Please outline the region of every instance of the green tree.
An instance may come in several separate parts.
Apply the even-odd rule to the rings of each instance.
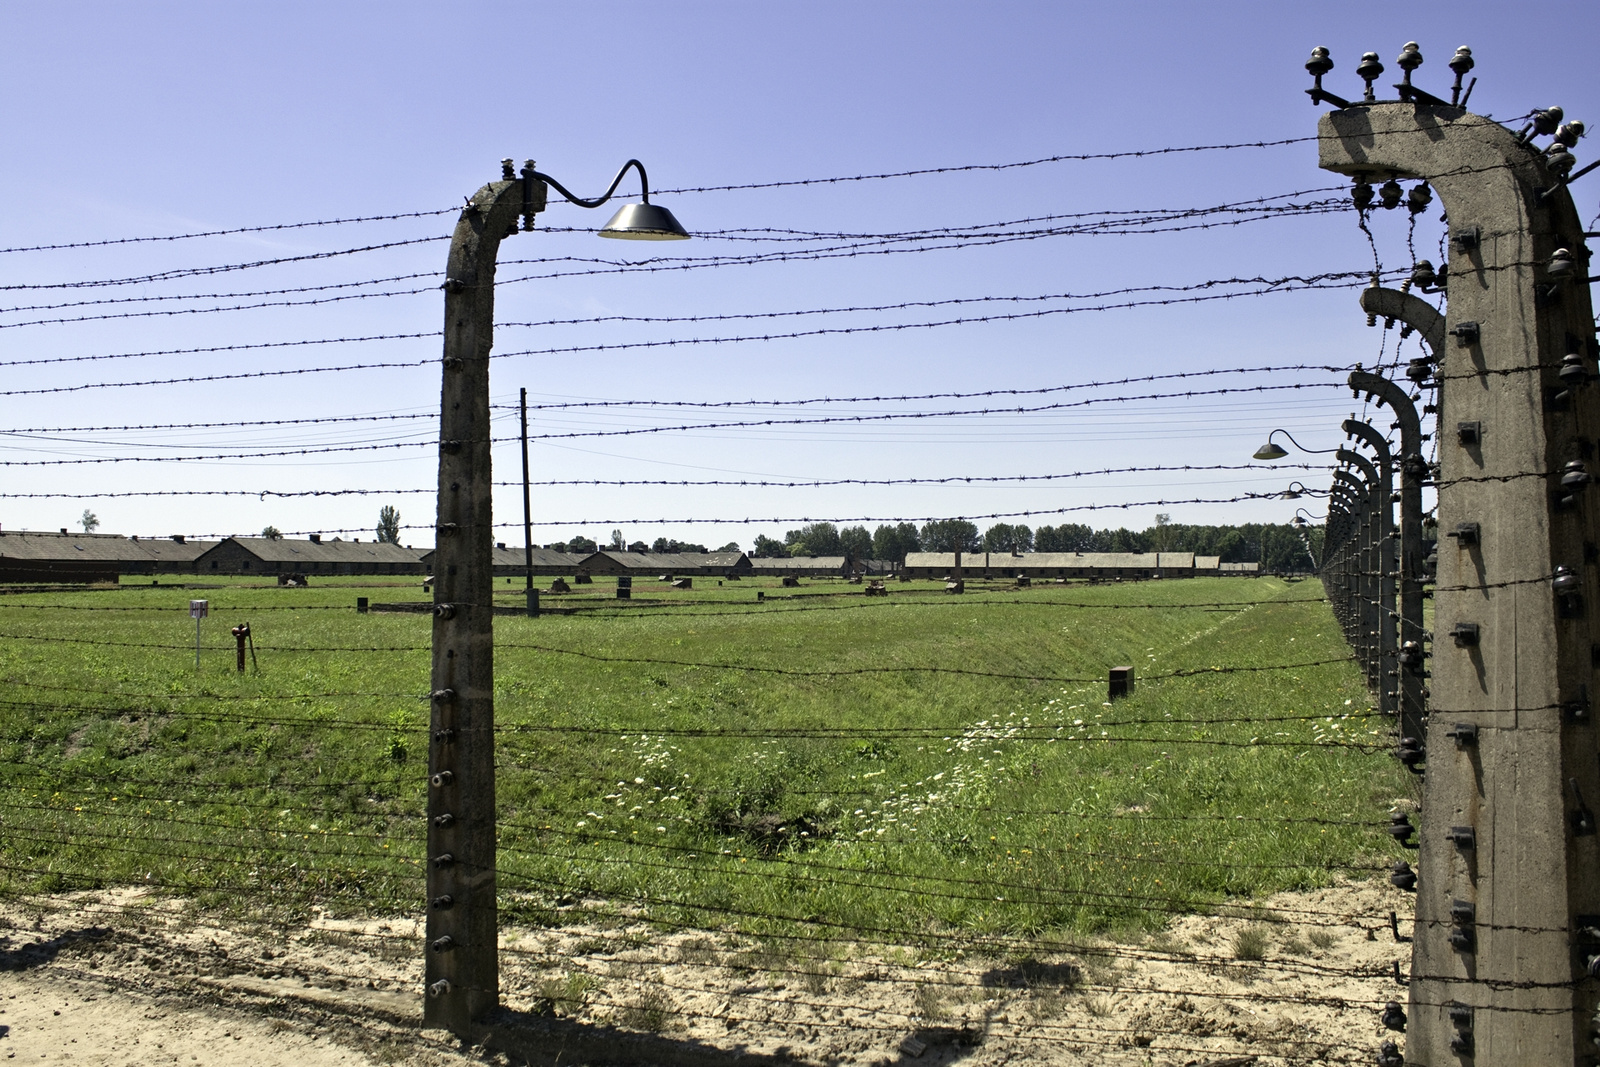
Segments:
[[[782,542],[764,535],[758,535],[753,544],[752,555],[761,558],[781,558],[789,556],[789,551],[786,545]]]
[[[270,540],[278,540],[282,539],[283,535],[279,529],[271,525],[267,525],[261,532],[261,537]]]
[[[853,560],[863,560],[873,558],[873,539],[864,526],[857,525],[840,530],[839,537],[842,554]]]
[[[651,552],[661,554],[696,553],[705,553],[709,550],[702,544],[688,543],[662,537],[656,539],[649,548]]]
[[[739,544],[736,542],[729,542],[716,551],[721,552],[738,552],[742,551]]]
[[[612,550],[622,551],[626,549],[626,541],[622,531],[615,529],[611,533],[611,539],[610,543],[607,547]]]
[[[801,529],[785,532],[785,542],[789,547],[791,555],[826,556],[843,555],[843,550],[838,529],[834,524],[826,522],[809,524]]]
[[[907,553],[921,550],[921,540],[916,525],[909,523],[900,523],[893,526],[885,524],[877,527],[873,535],[873,558],[903,563]]]
[[[1114,531],[1101,531],[1109,535],[1109,546],[1104,551],[1127,553],[1145,553],[1151,551],[1150,539],[1144,532],[1135,532],[1122,527]]]
[[[1055,527],[1048,526],[1042,527],[1034,534],[1034,551],[1045,552],[1069,552],[1090,551],[1096,533],[1091,527],[1081,524],[1066,523]]]
[[[91,533],[100,526],[100,521],[96,515],[89,509],[85,508],[81,516],[79,521],[82,526],[85,533]]]
[[[922,527],[920,537],[923,550],[933,552],[970,552],[979,550],[981,543],[978,527],[969,521],[961,519],[933,520]]]
[[[1237,528],[1228,528],[1215,542],[1215,554],[1219,556],[1222,562],[1244,562],[1249,547],[1243,534]]]
[[[1034,543],[1034,533],[1027,525],[1015,525],[1000,523],[989,528],[984,535],[984,549],[992,553],[1001,552],[1026,552],[1032,550]]]
[[[376,531],[377,540],[381,543],[398,544],[401,526],[399,512],[394,506],[385,505],[381,508]]]
[[[598,551],[598,544],[592,539],[577,535],[568,542],[565,547],[567,552],[574,554],[588,555]]]

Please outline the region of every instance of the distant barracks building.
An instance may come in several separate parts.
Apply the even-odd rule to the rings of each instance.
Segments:
[[[424,567],[418,552],[392,543],[333,540],[325,541],[314,535],[309,539],[232,537],[222,540],[196,558],[193,570],[200,574],[250,575],[255,574],[353,575],[422,574]]]
[[[116,582],[121,574],[146,575],[192,572],[195,558],[218,543],[214,541],[188,541],[183,538],[144,540],[113,534],[73,533],[64,528],[57,532],[0,530],[0,581],[60,583]]]
[[[1103,553],[1081,552],[1045,553],[909,553],[902,568],[902,575],[912,578],[998,578],[1130,580],[1208,576],[1223,574],[1252,575],[1260,571],[1257,563],[1221,564],[1217,556],[1197,556],[1192,553]]]

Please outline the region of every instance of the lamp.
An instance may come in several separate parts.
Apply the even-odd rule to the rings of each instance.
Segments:
[[[635,240],[682,240],[691,237],[667,208],[649,203],[648,180],[644,166],[637,159],[630,159],[622,167],[605,193],[594,199],[579,198],[550,176],[538,171],[525,172],[526,176],[547,183],[571,203],[584,208],[596,208],[607,202],[615,192],[622,179],[630,168],[638,170],[641,181],[641,203],[623,205],[599,231],[600,237]]]
[[[1284,458],[1289,454],[1285,449],[1273,442],[1272,438],[1279,433],[1283,433],[1299,451],[1310,453],[1332,453],[1338,449],[1317,450],[1304,448],[1287,431],[1280,428],[1272,431],[1266,443],[1261,446],[1253,455],[1254,460],[1272,461]]]
[[[1291,500],[1299,499],[1303,496],[1326,496],[1327,492],[1309,488],[1300,481],[1292,481],[1284,492],[1280,494],[1280,499]]]

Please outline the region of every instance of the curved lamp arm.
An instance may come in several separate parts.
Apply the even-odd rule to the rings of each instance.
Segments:
[[[1284,458],[1289,454],[1273,441],[1273,437],[1282,432],[1298,450],[1310,454],[1331,453],[1338,449],[1317,450],[1305,448],[1285,430],[1280,428],[1272,430],[1266,442],[1254,453],[1253,458],[1265,461],[1270,461]]]
[[[1283,433],[1297,449],[1303,452],[1312,454],[1325,453],[1333,453],[1339,450],[1337,448],[1322,450],[1310,449],[1300,445],[1298,441],[1294,439],[1289,432],[1280,428],[1273,430],[1269,436],[1268,441],[1271,442],[1273,436],[1279,433]]]
[[[545,182],[557,190],[568,201],[578,206],[586,208],[595,208],[604,204],[613,196],[621,181],[630,168],[637,169],[641,180],[642,202],[649,204],[648,178],[643,164],[636,159],[630,159],[621,168],[604,194],[597,198],[589,199],[578,197],[551,176],[537,170],[527,173],[530,178]]]
[[[1291,493],[1303,496],[1311,496],[1316,497],[1328,495],[1328,491],[1324,490],[1313,489],[1298,481],[1292,481],[1287,488],[1286,493]],[[1295,499],[1291,495],[1288,499]]]

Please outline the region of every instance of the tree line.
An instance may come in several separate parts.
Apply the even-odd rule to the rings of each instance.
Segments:
[[[716,549],[710,549],[705,545],[660,537],[649,543],[642,541],[628,542],[620,530],[612,530],[610,542],[603,546],[605,550],[638,553],[664,554],[722,552],[739,552],[743,550],[737,542],[731,542]],[[556,542],[543,545],[545,549],[573,554],[589,554],[601,550],[601,545],[593,539],[579,535],[566,542]]]
[[[912,523],[884,524],[870,532],[861,525],[840,528],[824,521],[786,532],[782,540],[758,535],[751,554],[760,557],[811,556],[844,556],[902,562],[909,552],[1130,552],[1185,552],[1220,557],[1222,562],[1259,562],[1264,570],[1305,570],[1315,566],[1305,547],[1320,555],[1321,527],[1307,528],[1307,541],[1295,527],[1285,524],[1195,525],[1173,523],[1163,514],[1146,530],[1102,529],[1071,523],[1033,529],[1029,525],[997,523],[980,532],[979,526],[965,519],[936,520],[918,527]]]
[[[935,520],[918,527],[914,523],[882,524],[870,532],[862,524],[840,528],[829,522],[814,523],[786,532],[782,540],[757,535],[750,555],[758,557],[843,556],[858,560],[875,559],[902,563],[910,552],[1017,552],[1193,552],[1229,563],[1257,562],[1267,571],[1315,569],[1306,546],[1320,559],[1323,528],[1307,527],[1303,533],[1289,524],[1193,525],[1172,523],[1168,514],[1160,513],[1146,530],[1102,529],[1072,523],[1034,528],[1024,524],[997,523],[984,530],[965,519]],[[606,549],[639,553],[694,553],[742,551],[737,541],[713,550],[704,545],[660,537],[651,542],[627,541],[621,530],[613,530]],[[399,510],[387,505],[380,510],[377,540],[398,543],[401,528]],[[600,550],[599,542],[581,535],[541,546],[547,550],[586,555]],[[98,520],[86,509],[81,522],[87,532],[99,525]],[[270,525],[261,534],[275,540],[283,535]]]

